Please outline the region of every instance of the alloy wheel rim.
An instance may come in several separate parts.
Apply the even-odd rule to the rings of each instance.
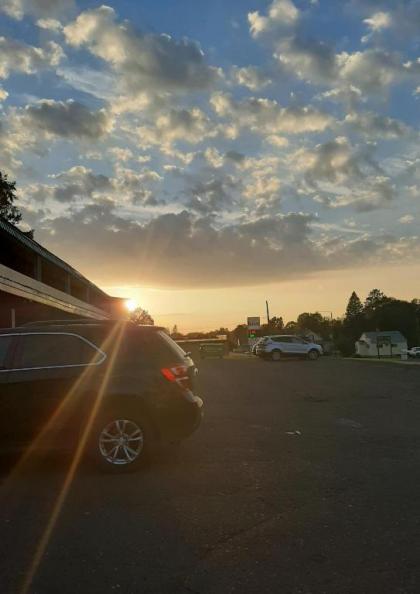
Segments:
[[[144,445],[144,437],[142,429],[134,422],[126,419],[116,419],[104,427],[101,432],[99,438],[99,450],[104,459],[109,463],[115,465],[127,465],[132,463],[139,457]]]

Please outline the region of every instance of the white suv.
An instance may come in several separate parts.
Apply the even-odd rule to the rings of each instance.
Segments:
[[[278,336],[266,336],[257,344],[256,354],[263,358],[269,358],[274,361],[278,361],[284,356],[304,356],[311,360],[316,360],[323,352],[322,347],[319,345],[296,336],[292,335],[280,335]]]

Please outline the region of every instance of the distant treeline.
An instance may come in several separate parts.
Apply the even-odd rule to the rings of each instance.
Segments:
[[[355,349],[355,343],[364,331],[384,331],[399,330],[407,339],[409,346],[420,345],[420,299],[406,301],[387,296],[381,291],[377,289],[372,289],[363,303],[354,290],[350,296],[344,317],[338,318],[327,318],[319,312],[305,312],[300,314],[295,321],[284,322],[282,316],[273,316],[268,324],[264,323],[255,335],[260,336],[282,333],[299,334],[315,334],[325,341],[332,341],[337,349],[344,355],[351,355]],[[222,327],[209,332],[192,332],[182,335],[175,325],[171,334],[174,339],[195,339],[216,338],[222,335],[226,335],[233,346],[247,341],[248,331],[246,324],[242,324],[231,330]]]

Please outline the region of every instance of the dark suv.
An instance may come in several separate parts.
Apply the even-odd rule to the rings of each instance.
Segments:
[[[197,371],[191,358],[159,327],[141,326],[119,321],[74,321],[70,322],[44,322],[0,331],[0,448],[73,447],[79,452],[85,451],[107,468],[119,470],[136,467],[157,445],[178,442],[190,435],[200,424],[203,401],[194,394],[194,381]]]

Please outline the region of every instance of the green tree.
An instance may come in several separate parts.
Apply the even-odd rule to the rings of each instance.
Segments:
[[[330,321],[326,319],[318,312],[312,313],[304,312],[299,315],[297,319],[297,326],[299,331],[302,332],[310,331],[317,334],[323,338],[328,338],[331,332]]]
[[[399,330],[406,338],[410,346],[416,346],[419,335],[419,320],[417,314],[417,308],[415,304],[406,301],[394,299],[389,299],[382,304],[375,312],[374,319],[376,327],[381,331],[386,331]]]
[[[293,333],[291,334],[298,332],[299,328],[296,321],[289,321],[285,324],[284,329],[284,331],[288,333]]]
[[[354,290],[349,299],[346,310],[345,319],[346,321],[350,322],[354,320],[359,320],[363,314],[363,304],[358,296]]]
[[[267,323],[262,325],[259,334],[263,335],[271,335],[281,333],[284,329],[284,324],[282,316],[272,316],[268,324]]]
[[[383,292],[378,289],[372,289],[368,295],[365,301],[364,305],[364,309],[365,313],[370,313],[375,311],[389,299]]]
[[[145,310],[138,306],[134,311],[130,313],[130,318],[129,316],[130,321],[137,325],[154,325],[154,321],[150,314]]]
[[[231,332],[229,336],[231,343],[235,346],[239,344],[247,344],[248,342],[248,332],[247,325],[245,324],[240,324]]]
[[[0,216],[9,222],[15,224],[21,221],[22,217],[20,210],[13,204],[17,200],[16,189],[16,182],[9,181],[7,174],[3,174],[0,170]]]

